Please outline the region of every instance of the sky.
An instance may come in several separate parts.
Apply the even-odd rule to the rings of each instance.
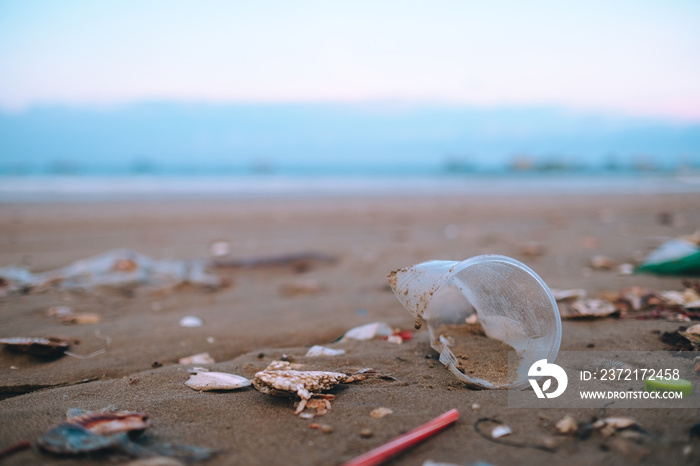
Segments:
[[[583,111],[659,118],[687,122],[700,122],[700,4],[697,0],[475,1],[466,0],[382,1],[283,0],[227,1],[0,0],[0,111],[17,113],[41,105],[114,106],[150,101],[229,103],[282,102],[393,102],[397,104],[430,103],[484,107],[503,106],[546,106]]]

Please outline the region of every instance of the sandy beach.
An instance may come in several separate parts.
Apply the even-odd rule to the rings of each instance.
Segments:
[[[700,439],[690,440],[689,429],[700,420],[700,406],[696,409],[606,409],[606,416],[630,416],[649,433],[639,441],[593,434],[585,439],[559,434],[553,425],[567,414],[583,424],[599,415],[599,409],[509,409],[504,391],[472,390],[461,384],[439,363],[424,327],[400,345],[381,340],[332,343],[351,328],[370,322],[385,322],[397,329],[412,331],[414,321],[388,287],[386,276],[390,271],[433,259],[461,260],[481,254],[504,254],[526,263],[553,289],[583,288],[590,297],[636,285],[658,290],[682,290],[681,277],[618,274],[615,270],[595,270],[589,266],[592,256],[603,255],[618,263],[636,263],[664,240],[693,233],[700,225],[700,199],[696,194],[606,195],[591,194],[554,196],[380,197],[45,203],[0,204],[0,266],[17,265],[39,273],[118,248],[127,248],[157,259],[190,260],[210,258],[212,244],[220,240],[230,245],[229,259],[248,260],[310,254],[308,261],[234,268],[218,272],[231,284],[213,292],[195,287],[106,289],[78,292],[50,290],[39,293],[14,293],[0,298],[0,337],[61,337],[73,342],[70,352],[90,358],[63,357],[48,361],[0,350],[0,451],[24,439],[33,446],[6,458],[2,464],[124,464],[134,459],[118,451],[64,458],[40,451],[36,439],[64,419],[68,408],[91,410],[116,409],[149,413],[154,425],[143,434],[145,444],[163,442],[213,448],[220,452],[202,465],[339,465],[451,409],[459,409],[461,418],[451,427],[386,463],[392,465],[420,465],[427,460],[455,464],[483,461],[494,465],[587,464],[699,464]],[[310,369],[351,373],[368,367],[388,376],[347,384],[336,390],[330,413],[308,420],[294,415],[293,400],[265,395],[252,388],[228,392],[198,392],[184,385],[191,365],[178,365],[179,358],[206,352],[217,362],[206,367],[251,378],[275,359],[285,358]],[[564,322],[561,350],[667,350],[658,333],[676,330],[680,323],[661,319],[607,318]],[[546,441],[552,451],[501,445],[478,435],[473,424],[484,417],[497,419],[512,428],[511,441],[531,444]],[[51,306],[68,306],[74,311],[98,314],[99,323],[69,325],[45,313]],[[343,356],[305,358],[308,347],[319,344],[345,349]],[[204,325],[187,329],[179,324],[185,316],[198,316]],[[393,412],[377,420],[369,413],[382,406]],[[312,422],[326,425],[325,429],[310,429]]]

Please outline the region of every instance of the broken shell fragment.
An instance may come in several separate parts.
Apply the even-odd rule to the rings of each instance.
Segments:
[[[220,372],[202,372],[190,376],[189,380],[185,382],[185,385],[195,390],[203,391],[224,390],[233,390],[245,387],[251,385],[251,381],[243,377],[232,374]]]
[[[345,353],[345,350],[341,349],[334,349],[318,345],[314,345],[307,351],[306,356],[307,357],[332,356],[341,355]]]
[[[131,435],[137,435],[152,425],[149,415],[145,413],[124,411],[118,412],[103,411],[101,412],[91,412],[83,413],[73,416],[68,415],[67,423],[78,425],[97,435],[109,435],[121,432],[127,432]]]
[[[621,417],[610,417],[601,419],[592,424],[593,428],[600,430],[603,435],[607,437],[612,435],[619,431],[626,429],[633,428],[640,431],[644,431],[634,419]]]
[[[393,411],[389,408],[384,407],[380,407],[375,409],[370,412],[370,417],[377,419],[379,419],[388,415],[393,414]]]
[[[683,331],[679,332],[682,336],[688,340],[696,346],[700,346],[700,324],[696,324]]]
[[[560,434],[572,434],[577,432],[578,428],[577,424],[573,417],[567,415],[559,421],[555,425]]]
[[[491,434],[492,438],[498,438],[509,435],[512,433],[512,429],[508,426],[504,425],[499,425],[492,430]]]
[[[573,319],[582,318],[603,317],[620,313],[612,302],[602,299],[586,299],[584,300],[577,300],[572,303],[560,303],[558,305],[562,319]]]
[[[10,338],[4,338],[0,339],[0,344],[4,345],[7,350],[20,353],[24,353],[43,358],[53,358],[61,356],[70,347],[66,340],[54,337],[43,338],[23,337],[12,337]]]
[[[208,352],[204,352],[190,356],[181,358],[177,362],[182,365],[193,364],[212,364],[216,361],[210,356]]]

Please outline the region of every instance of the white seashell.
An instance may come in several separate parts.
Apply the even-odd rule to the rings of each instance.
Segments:
[[[212,364],[216,361],[206,352],[198,354],[182,358],[179,359],[178,363],[183,365],[188,364]]]
[[[203,321],[199,317],[193,316],[185,316],[180,320],[179,325],[182,327],[200,327],[203,325]]]
[[[251,385],[251,381],[243,377],[237,375],[220,372],[203,372],[190,376],[189,380],[185,382],[185,385],[195,390],[203,391],[220,390],[232,390],[245,387]]]
[[[341,339],[341,341],[349,339],[362,340],[370,340],[376,337],[385,336],[390,336],[394,333],[392,329],[388,324],[381,322],[376,322],[374,323],[366,324],[361,326],[355,327],[347,331]]]
[[[324,347],[319,345],[315,345],[310,348],[306,354],[306,357],[332,356],[340,355],[345,353],[345,350],[341,349],[335,349]]]
[[[504,425],[499,425],[492,430],[491,434],[492,438],[499,438],[504,436],[509,435],[512,433],[512,429],[508,426]]]

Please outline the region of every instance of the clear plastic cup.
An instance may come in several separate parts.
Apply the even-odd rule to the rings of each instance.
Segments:
[[[416,319],[417,328],[425,321],[428,327],[431,345],[440,355],[440,360],[457,378],[473,388],[523,388],[528,386],[528,370],[533,363],[544,358],[553,363],[561,343],[561,321],[557,306],[550,290],[541,278],[526,265],[514,259],[499,255],[481,255],[462,261],[430,261],[392,272],[387,278],[396,296]],[[497,381],[463,372],[459,367],[458,359],[452,351],[456,346],[453,337],[445,337],[441,329],[468,325],[465,320],[475,313],[487,338],[498,340],[510,346],[511,364],[509,381]],[[477,338],[466,334],[458,338]],[[494,369],[505,370],[509,369],[500,367]]]

